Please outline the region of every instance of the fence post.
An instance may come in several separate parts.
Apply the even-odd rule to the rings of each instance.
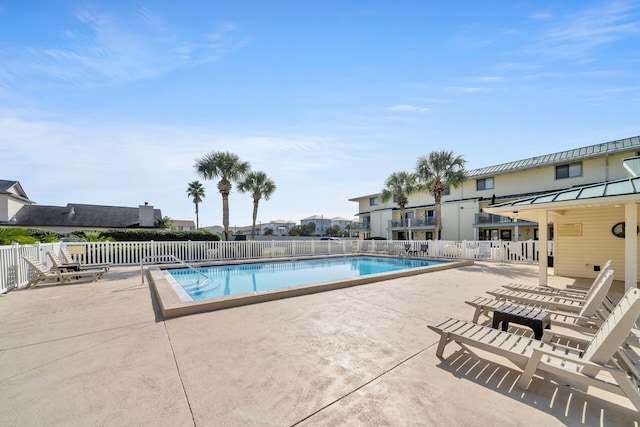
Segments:
[[[15,278],[16,282],[15,283],[15,287],[19,288],[22,281],[22,277],[20,265],[19,244],[15,242],[12,243],[13,254],[13,258],[14,270],[16,273]],[[6,290],[10,289],[8,281],[6,285]]]

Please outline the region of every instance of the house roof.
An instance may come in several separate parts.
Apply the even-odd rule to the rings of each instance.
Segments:
[[[622,204],[630,202],[640,203],[640,177],[636,177],[608,182],[571,188],[542,194],[492,206],[483,209],[488,212],[513,217],[517,216],[527,219],[534,219],[533,211],[548,210],[559,210],[571,208],[580,208]]]
[[[31,202],[23,189],[21,185],[18,181],[4,180],[0,180],[0,194],[6,194],[26,201]]]
[[[335,217],[330,219],[333,221],[343,221],[350,222],[355,221],[357,220],[351,219],[350,219],[342,217]]]
[[[138,208],[80,204],[68,204],[64,207],[36,205],[30,205],[22,207],[11,220],[3,223],[15,226],[52,226],[75,227],[121,228],[138,227],[140,218]],[[162,218],[160,209],[154,209],[154,217],[156,221]]]
[[[306,218],[303,218],[302,221],[308,220],[306,221],[313,220],[320,220],[325,221],[323,220],[329,221],[332,219],[321,215],[314,215]]]
[[[466,176],[470,178],[474,177],[491,175],[525,169],[560,163],[570,162],[617,152],[627,151],[634,148],[640,148],[640,136],[627,138],[569,150],[535,157],[472,170],[466,171]]]

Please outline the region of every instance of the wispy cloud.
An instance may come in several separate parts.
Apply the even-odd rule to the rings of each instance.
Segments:
[[[624,87],[614,88],[604,89],[598,92],[604,94],[627,93],[635,92],[640,90],[640,86],[627,86],[629,87]]]
[[[640,33],[640,22],[637,17],[637,9],[635,3],[622,1],[607,2],[600,6],[588,9],[564,19],[549,19],[550,25],[543,33],[540,41],[529,49],[531,53],[540,54],[550,54],[566,57],[588,59],[590,53],[594,48],[611,43],[615,41],[629,37],[638,37]]]
[[[412,105],[397,105],[393,106],[386,108],[391,111],[406,112],[416,112],[421,113],[430,111],[430,109],[422,107],[420,107]]]
[[[471,93],[485,93],[492,92],[496,90],[495,88],[483,87],[466,87],[457,86],[453,87],[447,87],[443,88],[443,90],[448,92]]]
[[[96,9],[83,9],[76,14],[76,26],[60,30],[64,40],[57,45],[45,47],[39,46],[14,46],[10,60],[4,63],[4,77],[16,80],[28,77],[84,86],[90,86],[149,78],[179,68],[216,60],[243,46],[247,41],[237,36],[237,28],[231,23],[225,23],[199,36],[188,38],[181,35],[180,29],[174,29],[164,21],[162,17],[149,8],[140,8],[131,21]]]

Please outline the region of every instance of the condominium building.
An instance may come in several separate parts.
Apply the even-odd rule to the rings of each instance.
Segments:
[[[440,238],[444,240],[508,240],[512,241],[538,239],[539,227],[538,223],[516,216],[503,216],[484,212],[488,206],[506,203],[531,196],[574,187],[612,181],[628,177],[622,160],[640,155],[640,136],[628,138],[525,159],[466,171],[467,180],[459,188],[450,188],[442,198]],[[357,203],[359,221],[357,228],[360,238],[379,237],[398,239],[430,240],[435,238],[435,202],[433,196],[425,191],[408,195],[409,202],[406,207],[405,218],[401,218],[400,210],[393,199],[386,202],[381,201],[379,192],[348,199]],[[553,227],[549,227],[546,234],[553,240]],[[380,176],[381,187],[386,177]]]

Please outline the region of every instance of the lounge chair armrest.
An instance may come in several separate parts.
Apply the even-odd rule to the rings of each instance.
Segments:
[[[560,294],[565,295],[579,297],[577,298],[584,297],[587,293],[588,291],[573,289],[564,289],[559,291]]]
[[[552,315],[554,315],[576,319],[583,320],[587,322],[591,322],[598,326],[600,326],[603,322],[603,320],[595,318],[582,316],[578,313],[567,312],[563,311],[544,310]]]
[[[555,358],[572,362],[581,365],[585,367],[590,367],[599,370],[608,372],[614,374],[624,373],[625,375],[628,373],[621,369],[616,367],[605,365],[587,360],[577,359],[569,355],[565,355],[558,353],[546,351],[544,349],[537,348],[533,349],[533,354],[540,353],[544,356],[549,356]]]
[[[574,296],[563,294],[558,294],[554,296],[555,301],[556,300],[566,300],[570,301],[579,302],[579,303],[584,302],[584,298],[581,296]]]
[[[567,333],[562,333],[557,331],[553,331],[549,329],[544,329],[543,334],[542,341],[547,342],[551,342],[555,338],[561,338],[569,340],[573,342],[577,342],[581,344],[586,345],[591,341],[592,337],[588,337],[578,336],[573,334]]]

